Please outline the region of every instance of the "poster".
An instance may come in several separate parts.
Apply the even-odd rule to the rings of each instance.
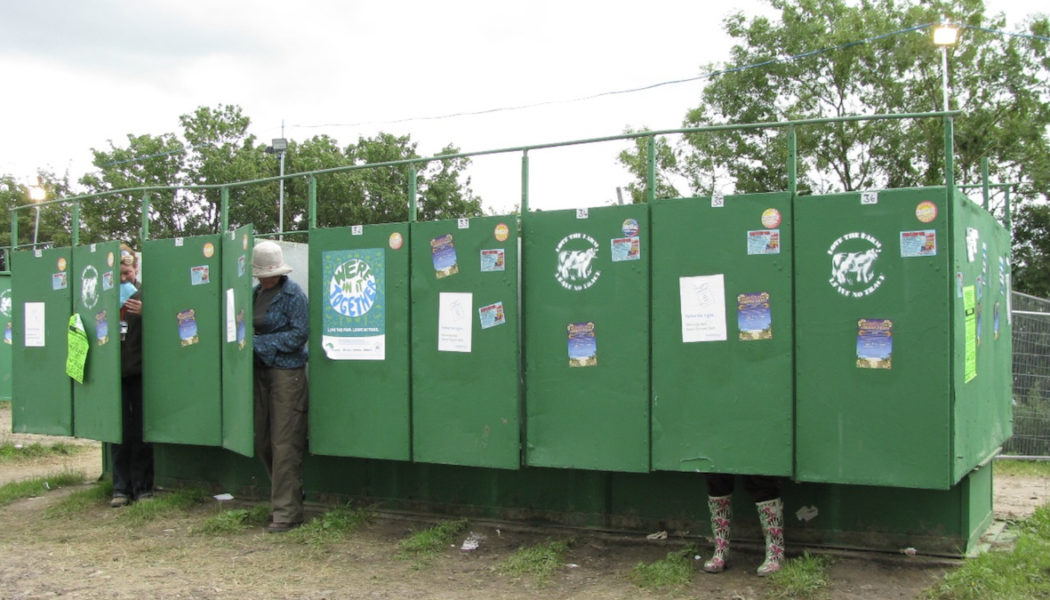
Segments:
[[[472,293],[439,293],[438,341],[438,352],[471,352],[472,336]]]
[[[859,319],[858,324],[856,352],[857,353],[856,364],[857,368],[880,369],[892,369],[893,323],[891,319]]]
[[[322,255],[322,290],[324,294],[322,313],[322,349],[330,360],[385,360],[385,250],[381,248],[324,251]]]
[[[24,306],[25,325],[24,336],[24,347],[45,347],[45,303],[41,302],[26,302]]]
[[[682,336],[683,343],[715,341],[725,341],[727,337],[725,307],[724,274],[706,276],[680,277],[680,285]]]
[[[964,334],[965,338],[964,347],[964,382],[968,382],[974,379],[977,373],[976,347],[977,343],[976,322],[976,295],[975,286],[965,286],[963,291],[964,303]]]
[[[768,292],[759,292],[757,293],[742,293],[737,295],[739,340],[744,341],[772,339],[770,296]]]

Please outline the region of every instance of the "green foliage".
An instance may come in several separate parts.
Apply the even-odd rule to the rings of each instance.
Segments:
[[[1018,291],[1042,298],[1050,297],[1050,207],[1045,204],[1030,204],[1018,209],[1014,223],[1012,288]]]
[[[781,599],[803,599],[814,598],[823,596],[830,581],[828,571],[832,561],[829,557],[819,556],[810,556],[807,551],[803,556],[785,561],[781,570],[769,576],[771,590],[768,593],[770,598]]]
[[[994,466],[994,473],[996,476],[1003,475],[1013,475],[1042,477],[1050,480],[1050,462],[1044,461],[1035,461],[1000,459],[995,461]]]
[[[82,516],[85,511],[108,503],[112,493],[112,486],[110,482],[91,485],[85,489],[74,491],[55,504],[47,508],[45,512],[45,518],[52,519],[72,519]]]
[[[452,521],[443,521],[426,530],[420,531],[399,542],[398,558],[415,560],[419,563],[424,563],[437,556],[454,541],[456,537],[464,531],[468,524],[466,518]]]
[[[120,509],[119,516],[131,524],[140,525],[174,513],[183,512],[198,504],[205,502],[209,496],[204,490],[193,488],[188,488],[160,494],[148,499],[139,499],[128,506]]]
[[[365,509],[356,509],[348,502],[346,505],[332,509],[313,519],[283,536],[286,540],[318,547],[337,542],[354,532],[371,520],[372,516],[371,512]]]
[[[642,588],[651,589],[676,588],[685,586],[691,581],[694,569],[692,557],[698,552],[695,546],[689,546],[683,549],[668,553],[665,558],[651,563],[638,563],[632,570],[629,577],[634,584]]]
[[[218,536],[236,533],[252,527],[257,527],[265,525],[269,518],[269,506],[262,504],[248,509],[239,509],[227,510],[208,517],[199,526],[194,528],[193,533],[204,535]]]
[[[0,443],[0,462],[28,460],[52,456],[71,456],[81,449],[77,446],[66,442],[57,442],[44,445],[37,443],[16,446],[13,442]]]
[[[518,577],[526,575],[533,576],[542,582],[547,580],[563,566],[565,554],[568,550],[568,543],[563,541],[549,541],[529,547],[521,547],[510,556],[495,567],[496,572],[506,575]]]
[[[85,476],[82,472],[66,470],[44,477],[39,477],[5,484],[0,487],[0,506],[5,506],[20,499],[40,496],[53,489],[68,486],[82,484]]]
[[[1018,539],[1013,551],[991,551],[969,560],[959,569],[949,572],[942,581],[927,591],[926,597],[930,600],[983,600],[991,598],[998,600],[1024,600],[1050,597],[1050,541],[1042,530],[1041,534],[1025,533]]]

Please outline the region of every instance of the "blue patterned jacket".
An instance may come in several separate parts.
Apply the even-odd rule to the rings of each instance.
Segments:
[[[255,328],[253,341],[255,356],[264,366],[289,369],[306,366],[308,356],[307,345],[309,330],[308,300],[300,286],[285,276],[280,284],[280,288],[267,310],[264,326]],[[259,292],[262,285],[256,285],[253,289],[253,301]]]

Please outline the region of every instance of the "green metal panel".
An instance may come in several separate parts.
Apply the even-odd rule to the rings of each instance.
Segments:
[[[83,384],[73,381],[74,434],[79,437],[114,443],[122,442],[121,353],[119,243],[115,241],[74,247],[73,252],[73,307],[83,321],[89,345]]]
[[[13,310],[12,341],[12,369],[15,374],[12,384],[12,431],[54,435],[72,435],[72,381],[65,373],[68,321],[72,311],[72,283],[70,279],[72,253],[70,248],[44,249],[12,253],[12,288]]]
[[[0,400],[10,400],[12,389],[12,330],[13,302],[11,291],[11,274],[0,274],[0,331],[4,337],[0,345]]]
[[[954,401],[953,414],[953,481],[958,480],[970,470],[990,457],[1011,436],[1012,392],[1012,333],[1009,298],[1010,234],[985,209],[958,192],[954,198],[953,214],[954,236],[953,270],[964,288],[972,286],[974,290],[974,321],[976,338],[971,349],[976,354],[974,377],[967,381],[966,357],[968,353],[966,327],[967,320],[965,299],[961,296],[958,281],[953,290],[952,328],[954,341],[953,366]]]
[[[226,233],[222,237],[222,322],[223,340],[221,353],[222,359],[222,446],[249,457],[254,456],[253,344],[252,280],[251,265],[253,242],[253,227],[249,225]]]
[[[527,431],[526,460],[529,466],[565,467],[617,471],[643,472],[649,469],[649,241],[648,206],[642,205],[525,214],[524,219],[523,295]]]
[[[412,224],[412,395],[413,461],[517,469],[520,464],[520,399],[518,309],[518,229],[516,216],[510,215]]]
[[[805,481],[942,489],[951,488],[951,438],[950,291],[954,289],[954,277],[950,269],[949,217],[944,188],[881,191],[876,195],[853,193],[795,199],[796,346],[796,478]]]
[[[652,255],[652,366],[653,382],[652,419],[652,463],[655,470],[791,475],[793,459],[793,333],[791,196],[787,192],[726,197],[660,200],[651,205]]]
[[[220,321],[221,274],[220,269],[220,235],[203,236],[147,241],[143,249],[143,323],[144,435],[146,441],[219,446],[222,442],[222,411],[220,353],[225,327]]]
[[[409,281],[409,227],[406,223],[313,230],[310,236],[310,294],[311,299],[310,376],[310,449],[316,454],[409,460],[410,456]]]

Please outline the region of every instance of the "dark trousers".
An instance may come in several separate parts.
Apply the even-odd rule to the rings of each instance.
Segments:
[[[780,481],[777,477],[753,475],[741,475],[745,489],[755,503],[776,499],[780,497],[781,487]],[[706,477],[708,493],[712,497],[721,497],[733,494],[736,475],[709,473]]]
[[[154,482],[153,450],[151,445],[143,441],[143,391],[141,374],[124,378],[121,382],[122,406],[122,443],[110,445],[113,469],[113,492],[136,498],[144,494],[152,493]]]
[[[256,365],[254,369],[254,431],[255,451],[262,461],[271,480],[271,499],[274,523],[299,523],[303,521],[302,476],[302,465],[307,443],[308,399],[306,368],[290,369],[268,368]]]

